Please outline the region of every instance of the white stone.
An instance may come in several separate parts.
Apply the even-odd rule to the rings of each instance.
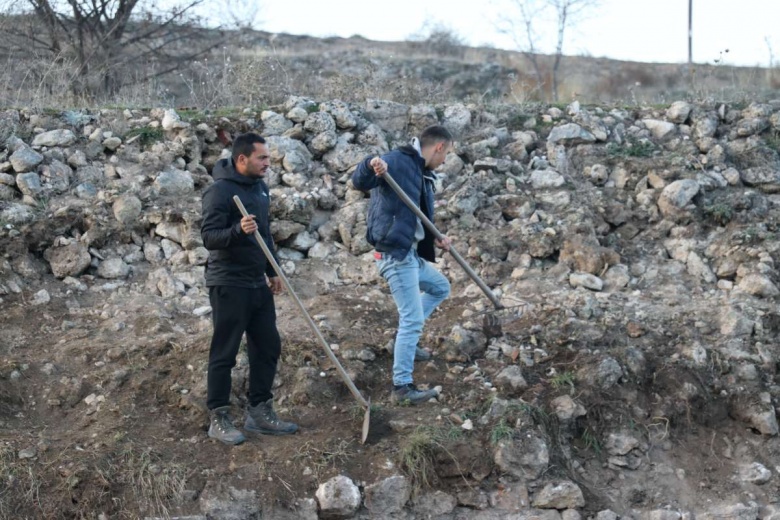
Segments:
[[[658,139],[662,139],[666,137],[674,131],[676,127],[674,123],[659,120],[651,119],[644,119],[643,122],[646,128],[650,131],[654,138]]]
[[[49,293],[44,289],[39,290],[41,291],[36,292],[31,303],[34,305],[43,305],[49,303],[51,300]]]
[[[36,135],[31,146],[40,147],[38,146],[57,147],[69,146],[76,142],[76,137],[71,130],[65,129],[59,129],[57,130],[53,130]]]
[[[604,283],[599,277],[588,273],[572,273],[569,277],[569,282],[572,287],[583,287],[595,291],[600,291],[603,289]]]
[[[562,186],[565,182],[564,176],[553,170],[534,170],[530,177],[530,181],[534,189],[556,188]]]
[[[320,514],[322,518],[347,518],[356,513],[361,504],[361,494],[359,489],[350,478],[343,475],[339,475],[330,479],[319,486],[315,494],[320,507]]]
[[[211,313],[212,311],[212,307],[210,306],[201,306],[203,307],[198,307],[193,310],[194,315],[199,317],[204,316]]]
[[[667,118],[673,123],[681,124],[685,122],[690,114],[692,107],[690,103],[682,101],[674,101],[667,110],[666,113]]]

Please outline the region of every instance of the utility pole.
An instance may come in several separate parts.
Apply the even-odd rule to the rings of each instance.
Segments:
[[[692,65],[692,15],[693,9],[692,11],[693,0],[689,0],[688,19],[688,64],[690,68]]]

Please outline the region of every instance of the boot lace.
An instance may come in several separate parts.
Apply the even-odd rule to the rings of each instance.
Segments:
[[[216,426],[219,431],[223,433],[227,433],[231,431],[234,427],[230,418],[227,414],[216,414],[215,417]]]

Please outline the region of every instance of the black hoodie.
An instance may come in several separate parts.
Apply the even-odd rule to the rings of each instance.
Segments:
[[[262,179],[243,176],[236,171],[232,159],[228,158],[217,162],[212,173],[215,182],[204,192],[202,200],[202,219],[201,234],[204,245],[210,252],[205,274],[207,286],[228,286],[250,288],[266,286],[265,275],[272,277],[277,276],[253,235],[247,235],[240,228],[241,213],[233,200],[233,195],[238,195],[250,215],[255,215],[259,232],[271,251],[275,251],[273,240],[270,231],[270,206],[269,189]]]

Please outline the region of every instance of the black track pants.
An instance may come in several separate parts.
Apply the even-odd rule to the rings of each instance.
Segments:
[[[246,288],[223,286],[213,286],[208,289],[212,309],[213,335],[210,348],[208,372],[208,390],[207,407],[211,409],[228,405],[231,391],[231,370],[234,366],[242,337],[245,331],[247,335],[247,351],[249,363],[249,389],[247,395],[250,405],[254,406],[273,397],[271,391],[281,350],[281,342],[277,329],[273,295],[269,287],[253,288]]]

